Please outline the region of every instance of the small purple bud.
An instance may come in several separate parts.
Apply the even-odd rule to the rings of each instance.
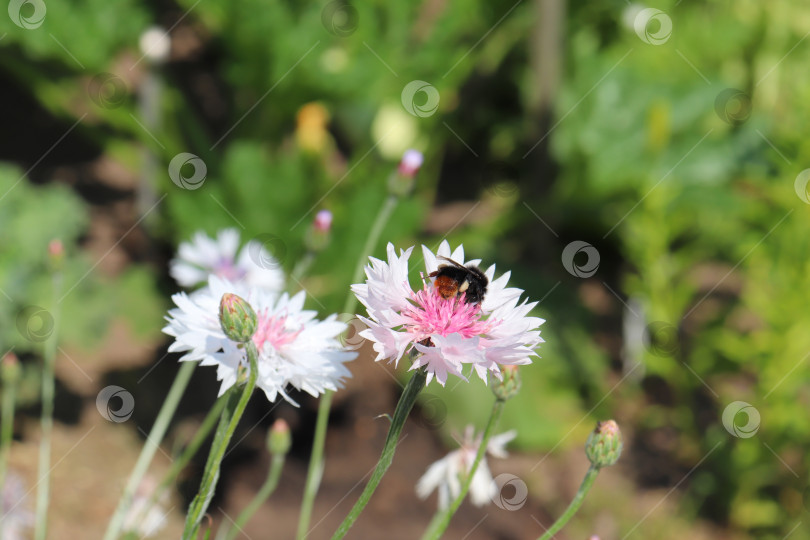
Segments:
[[[422,153],[413,149],[409,149],[404,153],[398,168],[398,172],[402,175],[408,177],[412,177],[416,175],[424,162],[424,157]]]

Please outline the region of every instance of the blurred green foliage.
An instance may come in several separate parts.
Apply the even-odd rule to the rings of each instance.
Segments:
[[[631,436],[625,465],[644,486],[681,485],[683,517],[708,517],[740,533],[780,539],[791,530],[808,504],[806,449],[810,443],[807,353],[810,347],[808,208],[794,190],[794,179],[810,160],[804,122],[810,89],[804,83],[809,22],[799,2],[655,2],[673,21],[672,37],[658,46],[642,41],[632,26],[640,6],[614,1],[598,6],[568,2],[559,48],[541,51],[560,59],[562,81],[549,112],[537,106],[539,26],[534,3],[464,1],[451,3],[357,2],[349,19],[336,22],[323,15],[335,3],[183,0],[161,16],[141,3],[88,0],[62,5],[51,1],[42,27],[28,31],[6,23],[0,67],[57,118],[84,119],[83,135],[133,170],[141,171],[144,148],[159,160],[158,175],[145,171],[142,188],[166,195],[150,227],[173,246],[196,231],[239,226],[245,238],[271,234],[287,271],[301,258],[306,229],[318,208],[335,213],[333,243],[318,257],[304,282],[321,312],[341,309],[348,280],[374,214],[386,195],[386,179],[403,149],[415,145],[428,156],[414,196],[398,207],[382,238],[402,247],[422,242],[434,248],[442,237],[513,273],[512,281],[541,303],[536,312],[547,319],[539,360],[523,371],[524,391],[507,406],[501,428],[519,428],[518,448],[546,451],[581,447],[594,420],[614,416]],[[0,310],[2,345],[23,344],[13,320],[23,304],[49,305],[45,247],[54,235],[74,245],[88,223],[80,200],[57,184],[35,189],[23,181],[0,204],[0,285],[13,299]],[[81,282],[65,301],[64,339],[99,337],[98,323],[119,312],[154,331],[165,301],[155,298],[155,276],[137,268],[109,283],[79,279],[92,264],[71,256],[65,283]],[[447,411],[446,434],[470,421],[480,426],[492,400],[483,383],[431,388],[423,403],[428,411],[438,398]],[[138,37],[151,23],[175,23],[188,12],[172,34],[176,49],[168,65],[152,65],[137,48]],[[563,246],[576,238],[592,243],[603,257],[598,274],[587,281],[571,276],[559,264]],[[416,118],[403,111],[400,92],[412,80],[430,81],[442,96],[436,114]],[[180,151],[202,157],[208,174],[201,189],[181,190],[163,171]],[[754,438],[734,438],[721,423],[724,407],[737,400],[754,404],[763,419]],[[443,231],[425,229],[432,205],[454,201],[481,201],[485,217],[466,221],[466,206]],[[620,341],[623,327],[654,322],[668,326],[675,342],[664,348]],[[91,80],[100,73],[112,73],[122,85],[105,87],[122,105],[105,106]],[[145,74],[163,82],[158,104],[144,105]],[[23,177],[18,170],[3,168],[0,192]],[[156,113],[160,121],[143,127],[143,115]],[[725,89],[737,89],[737,99],[723,98]],[[666,537],[640,527],[644,538]]]

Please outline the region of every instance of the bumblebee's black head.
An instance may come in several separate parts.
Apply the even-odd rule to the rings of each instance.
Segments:
[[[438,269],[429,275],[436,278],[435,285],[440,295],[445,298],[449,298],[465,294],[465,302],[476,304],[482,301],[487,290],[488,279],[482,271],[475,265],[464,266],[446,257],[440,257],[451,264],[441,264]]]

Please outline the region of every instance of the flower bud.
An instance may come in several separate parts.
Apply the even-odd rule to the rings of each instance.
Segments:
[[[501,374],[502,378],[500,380],[494,376],[490,376],[491,388],[497,399],[505,401],[514,397],[519,391],[521,387],[521,378],[519,372],[518,367],[513,365],[509,365],[501,367]]]
[[[291,439],[290,430],[287,422],[282,419],[277,419],[268,433],[267,442],[267,447],[271,454],[276,455],[285,455],[289,452],[291,445]]]
[[[412,149],[405,152],[396,172],[389,179],[389,192],[393,195],[401,197],[406,196],[412,191],[415,177],[422,165],[424,160],[423,153]]]
[[[320,252],[328,245],[330,238],[330,234],[333,217],[332,213],[328,210],[320,210],[317,214],[309,231],[305,239],[306,245],[309,250],[315,252]]]
[[[48,245],[48,257],[50,265],[54,270],[58,270],[61,268],[64,257],[64,247],[60,239],[52,239]]]
[[[423,163],[424,157],[422,153],[414,149],[410,149],[405,152],[399,165],[398,170],[399,174],[404,176],[411,177],[415,176],[417,174]]]
[[[617,423],[613,420],[609,420],[604,422],[598,422],[594,431],[590,434],[586,443],[586,453],[588,458],[593,465],[597,467],[602,467],[614,465],[618,460],[621,454],[623,446],[621,433]]]
[[[257,316],[255,312],[248,302],[236,295],[231,293],[225,293],[221,300],[219,314],[220,324],[223,331],[230,340],[240,343],[245,343],[250,341],[256,330],[257,324]]]
[[[4,356],[0,365],[0,375],[4,383],[14,383],[18,381],[21,373],[21,367],[17,357],[13,352],[9,352]]]

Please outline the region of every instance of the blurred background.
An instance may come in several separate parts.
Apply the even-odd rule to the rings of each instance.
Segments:
[[[244,242],[258,237],[289,273],[305,253],[305,239],[317,210],[334,213],[331,242],[292,289],[308,290],[308,307],[324,315],[340,310],[363,243],[403,151],[417,147],[426,157],[412,196],[401,201],[373,253],[383,257],[385,243],[437,247],[442,238],[510,274],[546,319],[539,359],[523,370],[523,392],[508,404],[498,430],[518,429],[508,459],[489,461],[493,474],[511,473],[529,489],[526,501],[476,508],[464,503],[447,538],[535,538],[564,510],[587,468],[583,444],[596,421],[615,417],[625,434],[625,451],[618,465],[603,472],[579,514],[557,539],[802,538],[810,536],[807,448],[810,444],[807,359],[810,354],[810,236],[807,232],[810,147],[803,125],[809,108],[810,16],[802,3],[788,0],[631,3],[617,0],[597,4],[548,0],[379,2],[12,0],[0,21],[0,348],[16,352],[23,366],[11,459],[33,509],[42,346],[39,334],[54,307],[47,265],[47,242],[59,237],[67,250],[58,355],[51,517],[51,538],[100,538],[178,366],[160,327],[177,286],[168,275],[168,260],[193,232],[237,228]],[[457,446],[452,434],[485,423],[492,397],[480,380],[429,387],[405,432],[391,471],[353,531],[355,538],[415,538],[425,530],[437,501],[416,499],[414,483],[430,464]],[[392,412],[405,372],[379,363],[364,346],[345,389],[337,393],[326,444],[326,467],[309,537],[327,539],[358,496],[356,485],[374,466],[388,426],[378,415]],[[215,523],[239,512],[259,488],[269,466],[264,434],[277,417],[292,424],[294,445],[278,490],[245,530],[245,538],[290,538],[294,534],[318,401],[298,394],[300,409],[256,395],[227,458],[212,515]],[[218,386],[212,368],[198,369],[151,472],[158,479],[212,405]],[[184,472],[165,508],[170,522],[158,537],[177,538],[184,511],[199,482],[205,453]],[[96,394],[113,383],[134,395],[135,411],[127,422],[107,422],[95,408]]]

